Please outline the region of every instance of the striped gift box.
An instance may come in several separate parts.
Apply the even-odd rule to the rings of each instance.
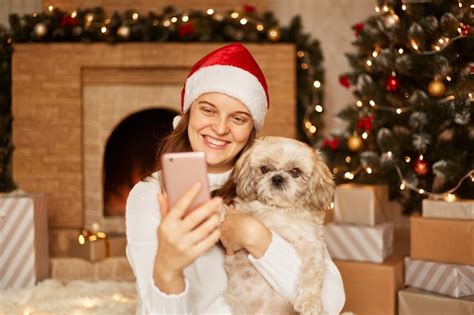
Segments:
[[[474,266],[470,265],[460,265],[439,263],[420,260],[413,260],[406,256],[405,261],[405,284],[409,286],[458,298],[474,294]]]
[[[28,288],[34,286],[36,282],[49,276],[48,226],[47,228],[47,213],[44,195],[40,194],[27,195],[23,193],[14,192],[16,193],[4,194],[0,195],[0,289],[7,288]]]
[[[372,227],[337,223],[331,223],[326,225],[324,235],[328,250],[332,258],[344,260],[348,260],[372,262],[381,262],[393,252],[393,234],[394,230],[393,223],[387,222],[388,223],[379,224]]]

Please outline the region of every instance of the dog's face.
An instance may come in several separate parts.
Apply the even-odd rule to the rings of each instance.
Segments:
[[[281,208],[303,208],[311,210],[324,210],[328,208],[332,200],[335,188],[331,173],[321,157],[318,151],[303,143],[292,139],[279,137],[265,137],[255,141],[254,145],[241,156],[235,165],[233,179],[236,184],[236,195],[245,201],[258,200],[264,204]]]

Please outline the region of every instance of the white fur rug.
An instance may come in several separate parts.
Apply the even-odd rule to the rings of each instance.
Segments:
[[[121,314],[134,314],[136,303],[136,292],[134,282],[98,281],[72,281],[64,284],[56,280],[49,279],[39,283],[38,285],[30,289],[14,289],[0,290],[0,314],[15,315],[44,314],[53,315],[106,314],[116,315]]]

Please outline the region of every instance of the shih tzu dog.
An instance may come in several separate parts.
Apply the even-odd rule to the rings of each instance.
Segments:
[[[228,285],[225,296],[234,314],[324,314],[321,298],[321,292],[324,278],[326,249],[323,237],[323,225],[324,213],[330,206],[335,188],[331,173],[321,157],[318,151],[303,143],[292,139],[279,137],[265,137],[255,141],[257,142],[239,158],[229,181],[234,185],[236,197],[233,202],[236,210],[253,215],[269,229],[281,236],[293,245],[302,261],[299,277],[296,297],[290,301],[280,296],[258,272],[248,259],[246,251],[238,251],[235,256],[225,256],[225,269],[228,276]]]

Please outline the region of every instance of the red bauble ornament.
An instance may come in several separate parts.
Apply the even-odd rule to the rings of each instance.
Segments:
[[[421,159],[417,159],[414,164],[413,167],[414,172],[418,175],[422,176],[426,175],[429,171],[429,163]]]
[[[76,27],[78,23],[76,18],[74,18],[69,15],[65,16],[64,16],[61,18],[60,25],[61,28],[65,28],[67,26]]]
[[[353,28],[354,28],[355,32],[355,36],[358,37],[362,31],[364,27],[364,24],[362,23],[356,23]]]
[[[349,80],[349,76],[347,75],[343,75],[339,77],[339,83],[343,86],[348,89],[350,88],[351,84]]]
[[[387,91],[392,92],[396,92],[398,89],[400,85],[400,82],[396,76],[392,75],[388,77],[385,82],[385,87]]]
[[[188,23],[180,25],[178,31],[180,37],[184,37],[189,34],[193,34],[195,31],[195,30],[194,26],[192,22],[188,22]]]

